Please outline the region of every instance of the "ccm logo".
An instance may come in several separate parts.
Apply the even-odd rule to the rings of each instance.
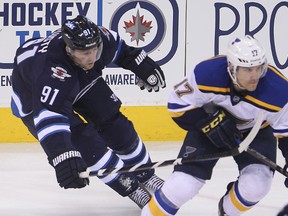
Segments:
[[[224,117],[226,116],[223,110],[222,110],[220,114],[218,114],[216,118],[206,126],[202,128],[203,133],[207,133],[208,132],[212,129],[219,125],[220,122],[222,122]]]

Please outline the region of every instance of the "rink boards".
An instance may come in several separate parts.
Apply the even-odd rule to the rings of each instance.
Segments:
[[[28,142],[35,141],[22,125],[21,121],[13,117],[9,108],[11,93],[11,76],[14,54],[17,47],[30,37],[43,37],[49,35],[60,26],[65,19],[73,18],[79,13],[85,15],[98,24],[118,32],[121,37],[130,45],[144,49],[162,68],[166,76],[167,87],[156,94],[140,90],[135,84],[135,74],[111,64],[103,71],[103,78],[123,103],[123,111],[134,123],[136,128],[143,140],[181,140],[185,133],[178,128],[168,115],[166,106],[169,95],[175,84],[183,79],[193,68],[198,62],[218,54],[224,54],[227,42],[236,36],[247,34],[253,35],[259,39],[266,49],[269,62],[276,67],[287,76],[288,63],[287,59],[286,40],[288,36],[287,25],[288,15],[287,11],[288,1],[268,1],[260,0],[256,2],[240,1],[217,1],[213,0],[197,1],[182,0],[184,1],[168,0],[154,1],[142,0],[138,1],[114,0],[73,1],[69,0],[45,0],[41,1],[31,0],[0,1],[0,99],[0,142]],[[133,27],[138,23],[144,27],[131,31],[129,27]],[[134,34],[143,36],[135,39]]]

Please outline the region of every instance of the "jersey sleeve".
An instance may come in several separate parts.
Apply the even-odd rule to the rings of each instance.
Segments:
[[[171,115],[184,112],[193,109],[201,107],[205,104],[209,102],[210,99],[208,95],[204,93],[199,90],[196,82],[194,73],[191,73],[189,77],[183,78],[185,79],[175,85],[172,91],[168,100],[168,110],[171,114]]]
[[[48,156],[52,153],[61,151],[60,149],[71,147],[70,117],[72,112],[73,101],[79,90],[77,79],[69,57],[67,55],[65,49],[65,44],[61,37],[61,29],[58,29],[46,38],[32,39],[23,44],[17,51],[15,58],[14,68],[12,76],[13,78],[13,91],[11,105],[13,113],[18,117],[22,118],[29,115],[33,115],[34,124],[37,134],[38,139],[45,152]]]
[[[102,51],[101,55],[100,60],[102,63],[103,67],[102,69],[109,64],[112,63],[119,54],[119,50],[121,50],[121,40],[117,32],[110,30],[109,30],[102,26],[99,26],[99,27],[101,31],[101,35],[103,43]]]
[[[268,69],[267,74],[264,78],[265,79],[262,86],[261,86],[263,90],[268,89],[265,99],[263,96],[263,101],[267,104],[265,107],[268,112],[267,116],[267,120],[270,124],[273,129],[274,135],[279,138],[288,137],[288,81],[286,77],[279,71],[275,68],[269,65]]]
[[[192,74],[179,83],[175,85],[172,91],[168,100],[168,111],[173,120],[183,129],[188,130],[195,127],[195,125],[199,120],[208,116],[202,107],[209,102],[209,97],[198,89],[194,73],[190,73]]]
[[[267,119],[273,129],[274,135],[276,137],[280,138],[284,137],[288,137],[288,102],[280,111],[272,113],[272,112],[268,115]]]
[[[71,138],[70,123],[69,118],[72,114],[72,106],[75,93],[75,88],[78,86],[73,77],[64,66],[50,62],[45,64],[43,71],[35,81],[33,92],[33,106],[34,122],[37,132],[38,139],[48,156],[63,149],[72,147]]]
[[[114,36],[117,42],[117,51],[116,51],[112,62],[125,69],[127,69],[133,71],[134,71],[136,66],[132,67],[132,68],[128,66],[127,65],[138,57],[141,52],[145,52],[143,49],[134,47],[127,45],[125,41],[115,32],[111,31],[111,32]]]

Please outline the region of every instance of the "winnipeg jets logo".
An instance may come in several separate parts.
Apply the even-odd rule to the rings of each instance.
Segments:
[[[66,70],[61,67],[57,67],[59,66],[55,67],[51,67],[51,69],[53,73],[51,76],[54,78],[58,78],[61,81],[65,81],[65,77],[66,79],[68,76],[68,78],[72,76],[68,74]]]
[[[125,40],[128,45],[144,49],[148,54],[156,51],[160,51],[159,55],[163,58],[157,61],[162,63],[161,65],[166,63],[173,57],[177,50],[178,39],[179,35],[179,6],[176,0],[166,1],[165,2],[165,7],[161,7],[160,3],[165,1],[159,1],[137,0],[138,1],[125,1],[125,3],[120,3],[120,1],[116,1],[114,14],[110,19],[110,29],[118,33],[121,38]],[[165,19],[169,17],[169,22]],[[171,24],[167,28],[167,23]],[[173,16],[169,15],[173,13]]]
[[[70,21],[69,21],[65,24],[68,28],[73,29],[76,27],[71,21]]]
[[[124,29],[126,29],[126,33],[130,33],[131,38],[131,42],[134,41],[136,41],[137,47],[138,45],[140,40],[144,42],[145,41],[144,37],[146,33],[149,33],[151,28],[152,28],[152,24],[151,26],[152,21],[144,21],[144,16],[140,16],[140,13],[138,8],[136,15],[137,16],[132,16],[132,21],[130,20],[129,22],[125,21],[124,22],[125,26]]]

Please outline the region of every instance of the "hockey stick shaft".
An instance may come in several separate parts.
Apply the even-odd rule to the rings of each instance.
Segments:
[[[283,168],[278,165],[274,162],[269,159],[265,156],[255,150],[251,148],[247,148],[246,152],[252,156],[257,159],[264,164],[268,166],[272,169],[277,171],[287,177],[288,177],[288,172]]]
[[[106,169],[101,169],[97,171],[90,171],[89,169],[85,172],[83,172],[79,174],[81,178],[86,178],[90,176],[104,176],[110,174],[122,173],[138,171],[143,170],[153,169],[155,168],[162,167],[170,165],[179,165],[196,161],[200,161],[218,159],[225,157],[234,156],[239,154],[246,150],[257,134],[260,128],[263,121],[263,113],[259,112],[255,123],[249,134],[246,137],[239,145],[238,147],[228,151],[212,153],[211,154],[199,155],[187,158],[179,158],[175,159],[156,162],[154,162],[146,164],[140,164],[132,166],[126,166],[118,168]]]
[[[133,165],[129,165],[119,168],[105,169],[101,169],[97,171],[88,171],[88,175],[91,176],[104,176],[109,174],[124,173],[138,171],[151,169],[172,165],[179,165],[192,162],[194,161],[209,160],[217,159],[230,156],[234,153],[232,149],[231,151],[227,151],[223,152],[209,154],[196,156],[188,158],[180,158],[162,161],[155,162],[144,164]],[[82,177],[87,176],[87,173],[83,172],[79,174],[81,178]]]

